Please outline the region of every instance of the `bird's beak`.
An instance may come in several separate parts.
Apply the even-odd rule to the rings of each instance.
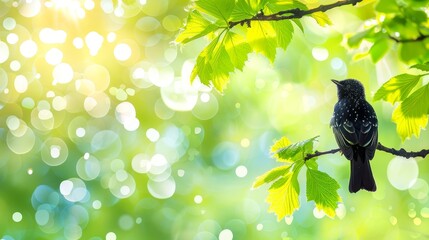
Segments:
[[[342,86],[342,83],[341,82],[337,80],[331,79],[332,82],[338,86]]]

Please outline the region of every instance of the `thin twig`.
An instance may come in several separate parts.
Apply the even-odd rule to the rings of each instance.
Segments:
[[[323,155],[329,154],[333,154],[339,151],[340,151],[339,147],[338,149],[333,149],[328,151],[324,151],[322,152],[316,151],[312,154],[307,154],[304,159],[304,161],[310,160],[312,158],[317,157]]]
[[[402,39],[392,36],[388,36],[389,38],[390,39],[396,42],[397,43],[404,43],[415,42],[419,42],[424,40],[429,37],[428,35],[424,35],[423,34],[419,35],[419,37],[412,39]]]
[[[383,151],[389,153],[393,155],[400,156],[408,159],[409,158],[413,158],[418,157],[425,158],[428,154],[429,156],[429,149],[423,149],[419,151],[416,152],[412,151],[406,151],[406,150],[402,148],[398,150],[391,148],[386,147],[381,143],[379,142],[376,149],[380,151]],[[304,159],[304,161],[306,161],[316,157],[329,154],[333,154],[339,151],[340,151],[339,147],[338,149],[333,149],[328,151],[318,152],[320,151],[315,151],[315,152],[311,154],[307,154]]]
[[[229,27],[232,28],[237,25],[245,25],[245,23],[249,28],[251,21],[277,21],[289,19],[295,19],[302,18],[303,16],[312,14],[316,12],[325,12],[328,10],[345,5],[355,5],[364,0],[343,0],[345,1],[340,1],[330,4],[325,5],[321,5],[318,7],[312,9],[304,10],[297,8],[291,9],[268,15],[265,15],[262,11],[250,18],[237,21],[233,21],[229,22]]]

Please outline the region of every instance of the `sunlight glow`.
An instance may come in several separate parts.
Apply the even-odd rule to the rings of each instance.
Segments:
[[[66,16],[70,17],[73,20],[82,19],[84,18],[86,14],[84,9],[83,9],[81,5],[81,1],[77,0],[51,0],[51,1],[44,4],[48,7],[52,7],[57,11],[61,12]],[[91,4],[87,4],[86,3],[85,8],[88,6],[90,7]]]

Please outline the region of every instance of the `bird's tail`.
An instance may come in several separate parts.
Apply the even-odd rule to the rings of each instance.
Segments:
[[[376,191],[376,185],[371,169],[370,164],[370,160],[365,158],[365,150],[361,151],[356,151],[351,162],[351,172],[349,186],[349,192],[354,193],[362,189],[369,191]]]

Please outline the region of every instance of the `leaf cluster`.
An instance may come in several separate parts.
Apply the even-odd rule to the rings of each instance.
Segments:
[[[391,78],[375,93],[374,100],[380,100],[382,99],[393,104],[398,102],[399,104],[395,109],[392,115],[392,120],[397,124],[397,131],[403,140],[414,135],[418,138],[422,127],[425,128],[428,122],[429,106],[429,83],[419,85],[420,82],[429,75],[429,63],[419,64],[411,66],[411,68],[420,70],[422,74],[415,75],[409,74],[401,74]]]
[[[259,16],[267,16],[290,10],[297,9],[303,10],[308,9],[306,5],[296,0],[199,0],[194,2],[192,6],[184,28],[176,38],[176,42],[184,44],[199,38],[206,36],[211,41],[202,51],[199,55],[191,75],[192,82],[197,76],[204,85],[213,85],[217,90],[221,92],[225,89],[229,79],[229,74],[237,69],[242,70],[250,52],[254,52],[262,54],[267,57],[270,61],[274,61],[277,48],[286,49],[290,42],[294,32],[294,24],[302,29],[300,22],[296,20],[268,21],[253,21],[247,20]],[[329,18],[322,12],[318,12],[310,15],[322,25],[330,24]],[[229,23],[241,21],[246,22],[245,26],[235,25]]]
[[[429,61],[429,21],[426,12],[429,0],[379,0],[375,7],[376,15],[376,19],[372,21],[368,21],[364,30],[354,34],[348,38],[348,45],[351,47],[359,47],[362,42],[370,43],[370,47],[368,51],[364,53],[360,53],[355,56],[355,60],[369,55],[374,62],[378,62],[389,50],[395,42],[400,43],[399,48],[399,56],[405,62],[418,62],[420,63]]]
[[[306,161],[304,160],[307,155],[314,152],[313,147],[316,137],[303,141],[295,143],[291,143],[285,136],[272,145],[271,151],[276,160],[285,164],[275,168],[258,177],[254,183],[252,188],[257,188],[264,184],[271,184],[268,192],[267,201],[270,205],[269,210],[277,215],[278,220],[291,215],[300,207],[299,197],[300,193],[300,185],[298,181],[298,175],[305,165],[306,171],[306,193],[307,201],[314,201],[317,209],[321,210],[331,217],[335,216],[335,211],[341,199],[337,191],[340,187],[338,183],[327,174],[318,170],[317,157]]]

